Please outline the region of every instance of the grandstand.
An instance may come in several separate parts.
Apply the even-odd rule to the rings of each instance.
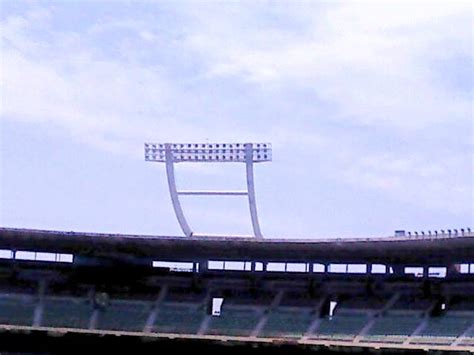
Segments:
[[[107,339],[113,335],[136,346],[150,347],[154,341],[167,342],[173,339],[198,348],[204,344],[233,344],[253,349],[274,347],[300,351],[304,349],[392,351],[474,351],[474,233],[403,236],[368,239],[289,240],[277,239],[120,235],[0,228],[0,338],[16,339],[22,334],[29,334],[29,339],[40,338],[42,344],[62,342],[66,339]],[[0,352],[2,347],[10,342],[0,341]]]

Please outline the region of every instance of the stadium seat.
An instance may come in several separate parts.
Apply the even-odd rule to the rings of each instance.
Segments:
[[[206,293],[202,291],[198,291],[186,288],[170,288],[167,293],[164,301],[171,303],[186,303],[195,304],[202,303],[205,299]]]
[[[466,337],[469,337],[474,338],[474,328],[473,328],[469,329],[469,330],[466,335]],[[470,324],[474,324],[474,322],[472,323]]]
[[[302,307],[313,308],[317,306],[321,300],[320,298],[311,297],[306,290],[298,290],[296,291],[285,291],[285,292],[279,304],[280,306],[297,307]]]
[[[449,306],[449,310],[451,311],[470,312],[474,312],[474,300],[470,298],[466,298],[466,297],[462,298],[454,297],[452,301],[450,302]]]
[[[88,329],[93,309],[90,300],[83,298],[61,298],[47,297],[44,301],[44,306],[41,326],[67,328],[75,328]]]
[[[433,301],[429,299],[423,298],[421,296],[415,295],[407,296],[409,295],[402,295],[389,310],[393,312],[392,313],[396,312],[400,314],[415,314],[412,312],[416,311],[421,313],[428,310],[433,303]]]
[[[368,321],[368,317],[366,315],[356,314],[351,315],[347,314],[340,315],[336,314],[335,316],[323,318],[316,332],[312,337],[323,338],[328,338],[340,340],[351,340],[357,336]]]
[[[33,297],[25,296],[18,296],[11,297],[0,297],[0,324],[14,325],[18,325],[31,326],[33,322],[34,315],[34,311],[36,306],[36,302]]]
[[[473,319],[467,331],[462,339],[460,339],[459,345],[473,346],[474,348],[474,321]]]
[[[219,335],[248,336],[250,336],[252,332],[255,328],[261,315],[254,309],[234,309],[224,306],[221,311],[220,315],[212,317],[206,334]]]
[[[388,301],[388,299],[384,298],[380,298],[362,296],[354,297],[345,299],[337,304],[337,313],[345,313],[346,311],[351,312],[355,310],[362,311],[366,310],[367,311],[379,310],[383,308]]]
[[[282,307],[277,307],[270,312],[266,323],[259,336],[264,337],[286,337],[299,338],[304,336],[310,325],[316,316],[308,308],[296,309],[289,309]]]
[[[153,332],[188,334],[197,334],[205,315],[204,309],[198,306],[187,306],[171,304],[162,304],[158,309],[156,319],[152,329]]]
[[[153,304],[149,302],[127,301],[121,300],[112,300],[108,306],[99,312],[97,327],[99,329],[142,332],[144,328]]]
[[[253,306],[269,306],[274,298],[275,298],[275,294],[272,292],[260,292],[262,293],[242,292],[242,291],[236,294],[235,293],[229,296],[224,296],[225,300],[225,305]]]
[[[426,336],[436,336],[457,337],[461,335],[474,321],[474,317],[459,316],[455,315],[446,314],[446,315],[439,317],[429,319],[427,325],[419,335]]]
[[[422,320],[417,313],[411,315],[407,314],[393,314],[389,313],[381,317],[377,318],[371,328],[369,329],[367,334],[364,339],[372,341],[383,340],[393,342],[403,341],[405,339],[410,336],[421,322]]]

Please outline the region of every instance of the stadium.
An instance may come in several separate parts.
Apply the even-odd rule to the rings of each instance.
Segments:
[[[327,351],[368,351],[388,353],[400,351],[449,351],[470,352],[474,351],[474,265],[469,263],[474,255],[474,234],[467,231],[433,236],[397,236],[375,239],[313,240],[260,240],[253,238],[183,237],[98,234],[3,228],[0,232],[0,322],[2,331],[0,345],[2,351],[36,351],[59,352],[75,350],[83,351],[92,344],[96,347],[127,346],[146,351],[159,348],[240,351],[279,353],[290,349],[296,353]]]
[[[299,239],[264,238],[260,229],[256,205],[253,172],[253,164],[271,160],[271,144],[145,144],[145,160],[165,163],[171,200],[185,237],[90,233],[10,228],[0,228],[0,352],[69,353],[73,352],[123,350],[143,353],[170,350],[240,353],[325,353],[368,352],[378,353],[423,352],[474,352],[474,235],[469,228],[411,233],[399,230],[392,236],[377,238]],[[254,236],[212,236],[194,233],[187,221],[179,199],[183,195],[243,196],[247,197]],[[178,191],[174,177],[174,164],[185,162],[214,162],[218,161],[246,163],[247,191]]]

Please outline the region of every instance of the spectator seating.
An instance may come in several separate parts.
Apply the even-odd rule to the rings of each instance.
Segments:
[[[264,337],[293,337],[298,338],[303,336],[316,316],[310,309],[306,308],[298,309],[282,307],[277,307],[268,314],[268,318],[259,336]]]
[[[234,309],[228,306],[223,306],[219,316],[212,316],[208,329],[206,333],[208,334],[221,335],[250,336],[257,324],[260,317],[260,312],[258,312],[253,308],[244,309],[244,308]]]
[[[99,329],[142,332],[144,328],[152,307],[152,303],[150,302],[131,301],[119,300],[112,300],[108,306],[99,312],[97,327]]]
[[[327,317],[323,318],[316,332],[312,337],[323,338],[328,338],[342,340],[351,340],[361,332],[362,328],[368,323],[368,316],[361,314],[337,314],[331,317]]]
[[[66,298],[48,297],[44,299],[42,321],[41,325],[49,327],[74,328],[80,328],[85,329],[89,328],[90,321],[93,310],[91,302],[87,299],[83,298]]]
[[[169,333],[190,334],[197,334],[201,324],[205,316],[205,312],[202,307],[178,305],[174,304],[169,304],[163,303],[158,309],[155,322],[152,328],[152,331],[157,332]]]
[[[14,295],[16,296],[4,296],[0,297],[0,324],[18,325],[31,326],[33,322],[34,315],[34,311],[37,303],[34,297],[28,296]]]

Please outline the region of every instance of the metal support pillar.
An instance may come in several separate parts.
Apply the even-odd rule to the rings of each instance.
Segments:
[[[253,160],[253,153],[252,144],[247,143],[246,145],[245,143],[246,175],[247,188],[249,207],[251,217],[252,225],[255,237],[261,239],[263,238],[260,228],[258,218],[256,205],[255,190],[254,183]]]
[[[187,222],[185,217],[180,203],[176,185],[174,170],[174,160],[170,145],[171,144],[165,144],[166,165],[166,169],[168,185],[173,207],[179,224],[184,233],[186,237],[191,237],[193,233],[190,228]]]

